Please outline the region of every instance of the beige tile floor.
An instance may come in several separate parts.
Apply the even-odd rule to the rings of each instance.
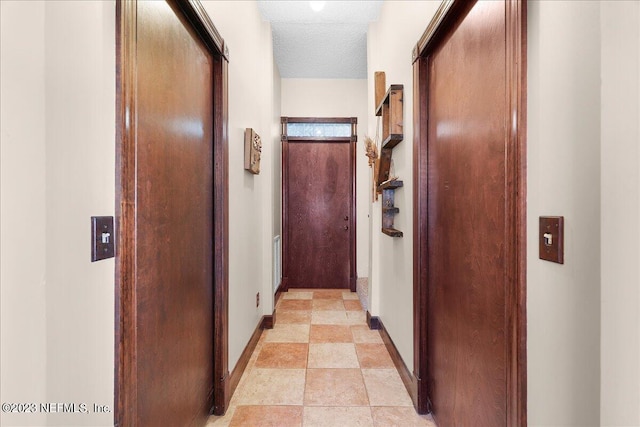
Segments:
[[[207,426],[275,426],[279,427],[298,426],[346,427],[357,426],[435,426],[430,416],[418,416],[378,331],[372,331],[367,327],[365,314],[355,293],[339,290],[298,290],[284,293],[276,306],[276,324],[273,329],[264,331],[234,394],[224,417],[211,417]]]

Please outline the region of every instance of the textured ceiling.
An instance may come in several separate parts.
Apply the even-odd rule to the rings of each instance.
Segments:
[[[258,5],[264,20],[272,22],[274,56],[282,78],[350,78],[355,79],[366,78],[367,64],[366,36],[369,22],[377,21],[382,1],[326,1],[323,9],[317,13],[312,10],[309,1],[279,1],[259,0]]]

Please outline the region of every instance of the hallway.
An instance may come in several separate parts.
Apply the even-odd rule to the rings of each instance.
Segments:
[[[341,290],[296,290],[282,294],[276,307],[276,323],[273,329],[264,331],[258,343],[224,417],[211,417],[208,427],[219,426],[398,426],[435,426],[430,417],[417,415],[411,401],[378,331],[369,329],[357,294]]]
[[[492,173],[519,170],[521,186],[515,192],[461,191],[457,179],[480,171],[480,154],[496,151],[473,149],[458,137],[463,130],[479,137],[508,125],[448,114],[455,108],[481,114],[497,103],[470,96],[467,104],[445,94],[456,86],[448,76],[487,81],[486,74],[460,71],[487,59],[479,49],[497,45],[473,37],[459,45],[469,50],[450,73],[438,73],[447,107],[438,127],[426,91],[420,91],[420,78],[433,76],[419,52],[447,19],[443,9],[467,1],[328,1],[319,12],[307,1],[223,0],[122,1],[0,0],[0,401],[17,410],[0,412],[0,426],[181,426],[198,416],[198,426],[259,425],[425,425],[532,426],[640,426],[640,0],[572,1],[504,0],[507,10],[523,12],[521,20],[509,19],[508,30],[525,25],[519,41],[508,45],[526,50],[524,59],[497,72],[520,70],[523,77],[500,87],[499,101],[520,102],[526,107],[514,124],[525,129],[523,151],[506,150],[504,159],[525,156],[521,168],[490,167]],[[385,326],[384,336],[368,328],[356,294],[305,289],[274,296],[282,283],[284,258],[282,117],[357,117],[354,209],[348,220],[355,220],[355,279],[367,282],[366,311]],[[519,300],[504,292],[526,316],[519,369],[527,374],[519,386],[522,422],[447,422],[436,408],[432,418],[417,416],[382,340],[393,339],[392,360],[405,362],[409,380],[429,385],[429,368],[445,378],[444,370],[419,358],[429,343],[429,316],[453,330],[443,341],[462,342],[454,332],[508,322],[458,309],[459,302],[488,302],[476,295],[518,279],[527,285]],[[386,86],[403,85],[403,140],[393,148],[391,175],[404,183],[394,193],[393,210],[377,195],[364,141],[384,134],[375,93],[377,72],[385,72]],[[495,243],[505,233],[488,230],[477,246],[469,238],[479,218],[493,224],[498,217],[510,232],[518,227],[523,260],[496,278],[467,279],[447,261],[448,247],[462,248],[472,256],[454,258],[465,267],[500,266],[500,260],[481,248],[486,244],[511,257],[514,246]],[[476,387],[475,394],[501,401],[514,372],[502,370],[485,382],[477,367],[483,360],[503,360],[506,352],[492,349],[514,328],[505,327],[495,336],[468,333],[458,381],[473,377],[501,391],[499,398]],[[205,46],[223,52],[214,64],[222,70],[215,86],[194,67],[163,80],[161,71],[177,71],[161,46],[208,35]],[[201,105],[177,84],[207,80],[202,91],[222,99],[214,109],[220,130],[212,139],[203,132],[211,114],[165,116],[175,99],[189,108]],[[216,292],[200,286],[200,297],[193,296],[192,278],[204,272],[183,249],[195,250],[191,237],[214,237],[221,256],[208,256],[208,241],[197,256],[214,262]],[[468,289],[441,303],[466,324],[429,309],[431,287],[421,286],[432,272]],[[546,248],[540,216],[564,217],[564,265],[539,258]],[[219,228],[196,233],[190,210],[182,201],[209,203],[203,189],[213,183],[223,190],[213,193]],[[163,178],[191,176],[188,193],[151,175],[134,173],[139,159],[133,140],[142,148],[167,147],[163,156],[148,155]],[[192,137],[220,148],[213,178],[179,160],[194,147]],[[462,159],[449,159],[447,146],[438,165],[429,167],[430,154],[415,148],[431,137],[419,125],[434,124],[432,137],[444,136],[465,153]],[[138,5],[154,17],[172,11],[186,27],[200,21],[199,29],[176,32],[152,26],[142,38],[133,37],[146,21],[137,12]],[[122,234],[123,214],[133,213],[151,191],[168,197]],[[527,210],[515,216],[487,206],[485,194],[524,198]],[[244,169],[246,130],[261,136],[260,174]],[[183,273],[145,281],[146,295],[132,298],[139,288],[131,278],[160,272],[151,265],[156,260]],[[197,340],[190,326],[210,326],[210,311],[188,309],[192,302],[214,303],[214,334],[201,331]],[[104,239],[115,245],[114,257],[92,262],[92,248]],[[140,264],[124,249],[135,235],[147,240]],[[277,54],[280,46],[310,58],[290,62],[309,71],[292,70]],[[141,124],[155,124],[166,137],[131,138]],[[445,398],[462,408],[500,408],[504,405],[483,406],[470,394],[461,399]],[[111,217],[115,228],[105,236],[92,226],[92,217]],[[381,231],[387,213],[404,237],[391,237]],[[156,99],[153,109],[133,107],[134,94]],[[153,78],[122,80],[140,70],[139,54]],[[372,2],[376,13],[354,13],[352,7]],[[311,35],[320,40],[319,49],[299,48]],[[429,218],[448,223],[447,230],[429,229]],[[274,330],[258,329],[277,311]],[[123,40],[154,44],[143,52]],[[218,372],[188,362],[195,355]],[[482,84],[481,95],[499,95],[489,84]],[[358,35],[353,44],[345,42],[345,31]],[[137,328],[129,319],[147,313]],[[442,184],[430,193],[423,187],[430,182]],[[25,402],[37,406],[38,412],[24,412]],[[433,393],[418,402],[435,404]],[[342,60],[332,47],[339,47],[348,57]],[[451,361],[451,349],[437,348]],[[334,221],[345,227],[343,212]],[[210,346],[212,334],[223,343]],[[136,347],[146,339],[151,350]],[[443,243],[437,249],[429,233]]]

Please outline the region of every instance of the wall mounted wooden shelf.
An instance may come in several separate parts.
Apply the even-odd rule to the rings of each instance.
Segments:
[[[399,213],[399,208],[394,206],[394,195],[396,189],[403,186],[403,181],[392,180],[381,183],[379,187],[382,192],[382,232],[392,237],[403,237],[403,232],[394,228],[394,218],[395,214]]]
[[[382,138],[378,176],[377,182],[381,183],[390,179],[389,173],[393,147],[403,140],[403,85],[399,84],[392,84],[389,88],[377,107],[375,112],[376,116],[382,116]]]
[[[388,89],[384,97],[376,109],[376,116],[383,116],[382,144],[382,148],[392,148],[400,142],[403,138],[403,85],[399,84],[392,84]]]

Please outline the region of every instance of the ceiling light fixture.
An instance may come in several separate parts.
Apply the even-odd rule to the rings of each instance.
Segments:
[[[319,12],[324,8],[326,1],[309,1],[310,6],[313,11],[318,12]]]

